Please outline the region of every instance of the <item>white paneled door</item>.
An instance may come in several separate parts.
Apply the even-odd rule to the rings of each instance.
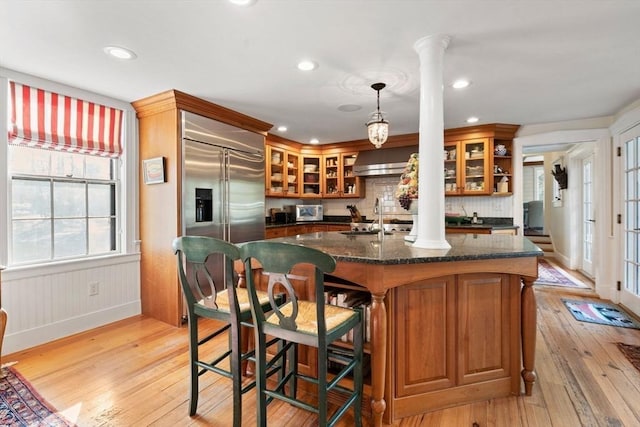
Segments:
[[[620,298],[622,304],[628,307],[636,313],[640,313],[640,125],[624,133],[621,138],[622,148],[623,191],[622,195],[623,211],[623,236],[622,241],[624,246],[622,250],[623,255],[622,264],[622,282]]]

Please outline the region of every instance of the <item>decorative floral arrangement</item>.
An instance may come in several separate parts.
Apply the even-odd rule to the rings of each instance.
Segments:
[[[411,205],[411,201],[418,198],[418,165],[419,167],[418,153],[412,153],[402,174],[396,192],[396,196],[400,204],[405,210],[409,210]]]

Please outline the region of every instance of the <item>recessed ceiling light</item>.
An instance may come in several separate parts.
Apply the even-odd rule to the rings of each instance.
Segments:
[[[131,50],[123,47],[115,46],[107,46],[103,48],[104,52],[110,56],[118,59],[127,60],[131,60],[137,58],[137,55]]]
[[[240,6],[250,6],[256,3],[257,0],[229,0],[232,4]]]
[[[306,71],[310,71],[315,69],[319,66],[314,61],[308,60],[304,60],[299,62],[297,66],[299,70]]]
[[[313,138],[309,141],[310,143],[311,144],[319,144],[319,140],[317,138]]]
[[[287,127],[285,126],[281,126],[283,125],[279,126],[278,126],[277,130],[281,132],[285,132],[287,131]]]
[[[465,121],[468,123],[475,123],[479,121],[479,118],[477,117],[470,117]]]
[[[360,110],[362,107],[362,106],[354,104],[343,104],[345,105],[341,105],[336,108],[340,111],[345,112],[352,112]]]
[[[456,89],[460,89],[468,87],[470,85],[470,81],[469,81],[465,79],[458,79],[460,80],[456,80],[452,85],[452,87]]]

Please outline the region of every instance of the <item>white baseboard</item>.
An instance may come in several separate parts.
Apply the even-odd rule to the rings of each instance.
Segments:
[[[111,307],[106,309],[94,312],[88,313],[78,317],[68,319],[55,323],[48,324],[40,327],[21,331],[11,334],[5,336],[2,348],[2,356],[20,351],[68,336],[82,332],[117,321],[130,317],[141,314],[141,300],[136,300],[120,306]],[[3,360],[3,362],[9,362],[9,360]]]

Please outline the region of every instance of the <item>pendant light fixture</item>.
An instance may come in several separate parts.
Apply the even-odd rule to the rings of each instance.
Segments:
[[[384,83],[376,83],[370,86],[377,92],[377,110],[371,116],[371,120],[366,124],[368,129],[368,136],[370,141],[376,148],[380,148],[386,141],[388,137],[389,122],[384,119],[380,110],[380,91],[387,85]]]

